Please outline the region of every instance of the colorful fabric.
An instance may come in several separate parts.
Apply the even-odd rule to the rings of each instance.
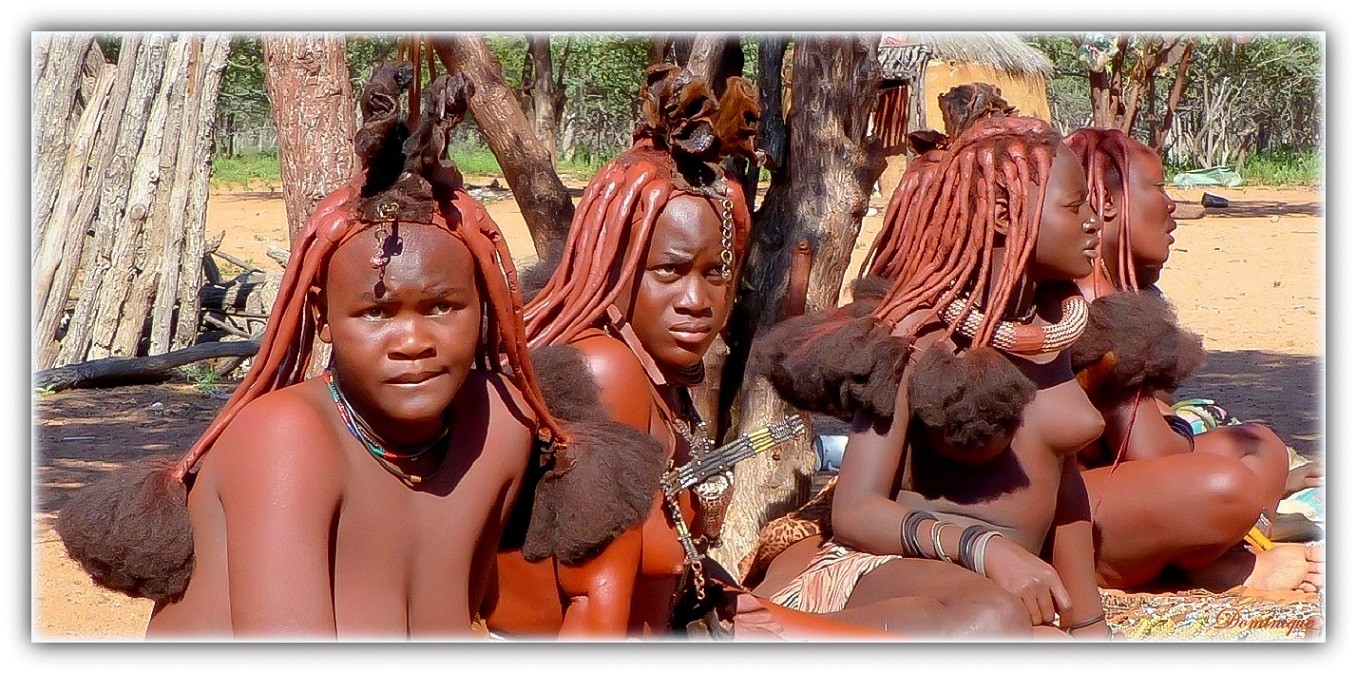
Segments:
[[[1223,426],[1241,424],[1241,421],[1216,404],[1214,400],[1203,398],[1192,398],[1179,401],[1173,404],[1173,409],[1176,414],[1191,424],[1194,433],[1199,435],[1207,431]]]
[[[1279,592],[1257,592],[1241,588],[1218,594],[1203,590],[1193,590],[1175,593],[1126,593],[1115,590],[1100,590],[1109,626],[1114,634],[1130,641],[1284,641],[1313,640],[1323,636],[1323,598],[1320,594],[1295,591]]]
[[[884,564],[902,557],[895,555],[874,555],[849,549],[831,542],[823,545],[811,561],[809,567],[769,599],[790,609],[814,613],[828,613],[843,610],[859,579]]]
[[[1278,514],[1299,513],[1311,521],[1322,525],[1325,521],[1325,504],[1324,493],[1320,487],[1309,487],[1295,492],[1278,503],[1277,510]]]

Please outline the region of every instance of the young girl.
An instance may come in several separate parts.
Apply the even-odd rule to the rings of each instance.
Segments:
[[[456,169],[443,161],[447,135],[464,114],[471,87],[462,77],[439,76],[426,91],[420,125],[412,132],[401,118],[399,100],[412,75],[410,65],[380,67],[361,95],[365,121],[354,142],[363,167],[354,180],[323,200],[297,241],[254,366],[217,418],[182,460],[149,460],[82,489],[61,512],[57,528],[73,556],[104,586],[156,600],[148,638],[287,638],[291,639],[454,638],[469,636],[504,522],[515,500],[536,436],[582,444],[548,414],[527,355],[516,280],[502,236],[483,208],[463,191]],[[322,375],[306,379],[313,337],[332,345],[332,359]]]
[[[1200,338],[1179,328],[1171,307],[1155,286],[1171,252],[1174,204],[1165,191],[1163,167],[1154,151],[1117,130],[1085,128],[1066,138],[1088,173],[1090,205],[1103,223],[1095,271],[1078,282],[1082,293],[1091,304],[1091,326],[1072,351],[1084,387],[1104,417],[1107,432],[1080,454],[1099,536],[1098,569],[1102,586],[1129,589],[1169,580],[1164,573],[1188,574],[1187,584],[1219,590],[1240,584],[1262,589],[1317,589],[1323,582],[1322,548],[1287,544],[1246,550],[1240,543],[1261,520],[1263,528],[1276,514],[1277,502],[1285,495],[1289,464],[1288,447],[1272,430],[1260,424],[1235,424],[1196,434],[1188,422],[1178,417],[1164,400],[1204,359]]]
[[[539,360],[541,372],[553,371],[552,406],[571,398],[573,409],[558,411],[563,418],[612,418],[645,433],[647,440],[624,453],[558,456],[569,461],[542,476],[521,525],[505,537],[523,539],[498,557],[496,592],[486,599],[489,628],[515,636],[578,638],[660,637],[688,628],[691,602],[708,608],[719,599],[728,599],[702,630],[723,632],[733,620],[735,636],[796,634],[805,638],[864,633],[809,616],[799,616],[733,591],[703,557],[707,546],[719,537],[728,477],[669,494],[660,487],[667,468],[685,464],[706,448],[706,425],[697,415],[687,387],[701,380],[703,355],[722,329],[731,306],[751,220],[738,179],[720,166],[723,156],[751,156],[757,109],[750,84],[732,77],[719,104],[702,81],[672,65],[649,68],[643,91],[643,123],[636,129],[634,146],[605,166],[590,182],[577,209],[561,261],[525,310],[529,339],[551,366]]]
[[[1066,349],[1083,328],[1086,308],[1072,281],[1091,272],[1098,225],[1087,205],[1083,173],[1076,159],[1047,124],[1034,118],[1000,117],[975,120],[969,128],[920,159],[898,188],[864,269],[883,280],[860,280],[855,304],[828,314],[787,321],[762,338],[759,366],[792,404],[854,420],[837,483],[813,502],[822,516],[816,526],[747,578],[757,593],[792,607],[927,636],[977,638],[1031,638],[1034,626],[1058,626],[1077,637],[1108,637],[1093,571],[1093,546],[1086,499],[1073,454],[1102,432],[1102,420],[1074,379]]]

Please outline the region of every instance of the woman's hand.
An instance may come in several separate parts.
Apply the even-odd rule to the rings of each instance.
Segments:
[[[1053,624],[1057,612],[1067,612],[1071,607],[1071,599],[1054,568],[1020,546],[1001,537],[995,537],[989,542],[985,552],[984,567],[985,575],[1005,590],[1018,597],[1027,608],[1032,625]]]
[[[1075,640],[1098,641],[1109,641],[1114,640],[1114,634],[1105,619],[1104,620],[1091,625],[1071,630],[1068,632]]]

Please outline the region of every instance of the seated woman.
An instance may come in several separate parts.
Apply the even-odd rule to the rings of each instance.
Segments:
[[[650,67],[643,90],[643,119],[631,148],[605,166],[589,183],[577,208],[561,261],[525,310],[528,335],[552,410],[565,419],[612,418],[644,432],[649,440],[615,454],[573,452],[555,457],[556,465],[537,478],[535,498],[523,498],[523,512],[506,533],[506,548],[498,557],[497,578],[483,608],[490,629],[507,636],[585,638],[654,637],[694,627],[687,624],[718,599],[733,600],[717,609],[718,621],[706,615],[706,629],[718,631],[734,626],[735,635],[815,637],[866,633],[812,616],[800,616],[734,592],[704,558],[705,548],[719,536],[729,482],[712,481],[670,496],[661,489],[663,472],[704,451],[708,440],[687,389],[702,376],[702,357],[724,325],[732,304],[751,220],[739,181],[719,165],[723,155],[750,155],[757,110],[749,84],[732,77],[718,106],[706,84],[672,65]],[[700,602],[702,611],[684,610]]]
[[[1200,338],[1179,328],[1171,307],[1155,287],[1174,240],[1174,203],[1164,190],[1164,170],[1156,153],[1117,130],[1080,129],[1066,139],[1088,173],[1090,201],[1103,225],[1095,271],[1078,284],[1091,305],[1091,325],[1072,352],[1081,381],[1105,419],[1105,435],[1080,453],[1099,538],[1098,569],[1102,586],[1133,589],[1190,571],[1188,584],[1217,590],[1240,584],[1265,589],[1315,588],[1323,583],[1322,548],[1283,544],[1251,554],[1239,544],[1258,522],[1265,530],[1285,492],[1290,461],[1286,445],[1271,429],[1259,424],[1228,425],[1199,434],[1166,403],[1168,393],[1205,360]]]
[[[1047,124],[1037,119],[1001,116],[980,120],[915,163],[891,200],[883,229],[863,265],[870,272],[855,285],[856,302],[842,309],[785,321],[760,339],[756,364],[789,403],[854,421],[837,482],[800,513],[819,522],[777,542],[780,551],[756,551],[746,583],[758,583],[754,591],[793,608],[831,613],[838,619],[906,626],[924,635],[970,638],[1022,637],[1056,624],[1076,637],[1109,637],[1093,570],[1092,527],[1074,453],[1102,434],[1102,420],[1074,379],[1067,348],[1083,327],[1086,307],[1072,281],[1090,273],[1098,225],[1087,205],[1083,173],[1076,158]]]
[[[361,95],[365,119],[354,143],[362,168],[352,181],[323,200],[296,243],[254,365],[218,416],[182,459],[142,461],[78,491],[61,513],[56,527],[69,551],[102,586],[155,600],[148,638],[251,638],[336,639],[468,637],[493,561],[493,555],[539,432],[558,442],[582,442],[550,417],[529,365],[516,278],[501,234],[484,209],[463,190],[457,169],[444,163],[447,136],[465,112],[472,86],[460,76],[441,76],[428,87],[420,124],[412,136],[400,114],[402,91],[411,80],[411,65],[381,65]],[[325,373],[306,379],[314,337],[333,347]]]

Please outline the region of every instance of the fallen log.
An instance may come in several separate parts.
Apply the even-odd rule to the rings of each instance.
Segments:
[[[114,357],[90,361],[36,372],[33,377],[33,388],[51,392],[74,388],[95,388],[137,384],[161,383],[173,377],[175,368],[195,362],[214,358],[255,356],[259,348],[259,341],[222,341],[205,343],[163,354],[143,357]]]

